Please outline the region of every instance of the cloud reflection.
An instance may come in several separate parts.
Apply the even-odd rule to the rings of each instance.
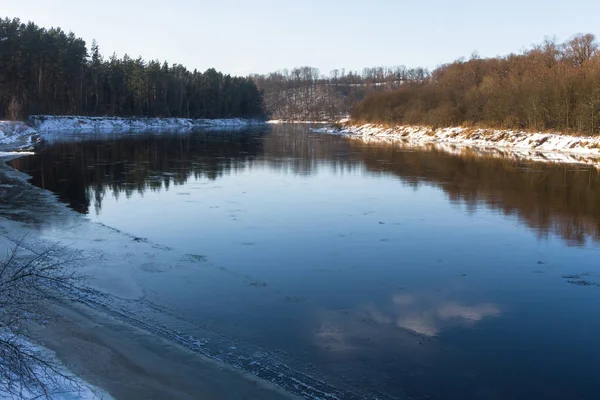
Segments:
[[[387,304],[376,306],[372,304],[361,307],[353,312],[347,311],[331,311],[323,310],[319,317],[320,322],[315,334],[315,342],[321,347],[333,352],[345,352],[354,351],[362,347],[370,347],[371,340],[375,340],[380,343],[388,343],[399,340],[406,344],[415,333],[427,337],[434,337],[440,335],[443,331],[454,328],[470,328],[486,319],[499,317],[502,312],[499,306],[491,303],[484,303],[468,304],[446,299],[437,300],[426,295],[421,296],[404,293],[400,293],[392,296]]]
[[[398,318],[396,325],[401,328],[407,329],[414,332],[427,336],[436,336],[439,332],[439,328],[434,317],[429,313],[418,315],[412,315]]]
[[[393,303],[396,305],[409,305],[413,304],[414,300],[412,296],[408,294],[398,294],[393,296]]]
[[[424,311],[418,312],[408,311],[406,315],[401,315],[397,320],[397,326],[406,329],[428,336],[437,336],[442,330],[457,326],[461,326],[468,327],[488,317],[498,317],[501,313],[500,309],[497,305],[489,304],[465,305],[455,302],[448,301]]]
[[[473,323],[481,320],[489,316],[494,317],[500,315],[500,309],[496,306],[492,304],[484,304],[473,306],[464,306],[457,303],[449,303],[445,304],[437,310],[439,316],[443,319],[448,319],[457,318],[462,320],[467,323]]]

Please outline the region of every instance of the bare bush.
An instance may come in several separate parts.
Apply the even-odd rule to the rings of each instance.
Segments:
[[[84,285],[84,279],[75,272],[83,257],[57,244],[40,251],[28,249],[22,240],[16,243],[4,261],[0,261],[0,398],[3,392],[18,398],[51,398],[52,394],[58,391],[77,391],[79,387],[78,381],[61,367],[58,361],[41,348],[32,344],[28,338],[27,331],[31,323],[45,323],[44,307],[54,301],[75,299]]]

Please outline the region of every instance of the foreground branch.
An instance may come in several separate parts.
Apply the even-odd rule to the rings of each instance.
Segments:
[[[41,250],[29,249],[25,246],[24,239],[16,242],[4,261],[0,261],[0,398],[4,394],[19,398],[51,398],[54,393],[67,391],[72,392],[80,389],[77,379],[62,368],[57,360],[47,351],[31,343],[27,337],[27,327],[32,323],[43,323],[46,319],[43,312],[44,307],[56,301],[75,300],[85,285],[85,279],[76,271],[84,259],[81,255],[56,244]]]

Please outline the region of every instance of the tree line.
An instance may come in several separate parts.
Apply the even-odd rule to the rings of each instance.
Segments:
[[[204,72],[187,70],[183,65],[156,61],[145,61],[141,57],[134,59],[126,55],[121,58],[114,55],[107,59],[103,58],[96,43],[88,50],[85,41],[59,28],[43,29],[32,22],[23,23],[18,19],[0,19],[0,118],[22,119],[33,114],[107,116],[175,117],[197,118],[263,117],[265,112],[261,93],[250,78],[225,75],[211,68]]]
[[[427,80],[407,82],[392,92],[370,94],[352,110],[351,116],[355,121],[400,124],[430,125],[434,127],[468,125],[542,131],[555,130],[591,134],[600,134],[600,54],[595,37],[591,34],[577,35],[562,44],[551,38],[519,54],[483,59],[474,54],[468,61],[462,59],[439,67],[433,71]]]
[[[368,93],[387,91],[397,88],[404,82],[421,82],[429,77],[429,72],[423,68],[409,69],[404,66],[399,66],[391,68],[383,67],[366,68],[361,72],[342,69],[336,69],[325,75],[320,73],[319,69],[313,67],[306,66],[294,68],[290,70],[286,69],[263,75],[252,75],[251,77],[259,88],[264,94],[265,105],[271,118],[285,120],[336,120],[349,115],[352,108],[362,100]]]

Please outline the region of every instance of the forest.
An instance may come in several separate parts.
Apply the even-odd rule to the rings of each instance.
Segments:
[[[474,54],[469,60],[460,60],[440,66],[432,72],[429,78],[422,81],[408,81],[392,92],[372,93],[353,109],[351,116],[356,122],[374,122],[391,124],[424,125],[436,127],[463,126],[475,126],[540,131],[558,131],[571,133],[600,134],[600,53],[594,36],[590,34],[580,34],[561,44],[551,38],[519,54],[483,59]]]
[[[233,77],[209,68],[206,72],[189,71],[182,65],[136,58],[112,56],[106,60],[101,54],[98,46],[94,41],[89,50],[84,41],[73,33],[67,33],[59,28],[43,29],[32,22],[23,23],[18,19],[0,19],[0,117],[16,120],[35,114],[62,115],[162,117],[207,118],[246,117],[265,117],[262,95],[252,80],[245,77]]]
[[[452,126],[475,126],[540,131],[556,131],[587,134],[600,134],[600,54],[598,43],[592,34],[576,35],[562,44],[551,38],[521,53],[483,59],[476,55],[440,66],[431,72],[423,68],[387,67],[365,68],[361,73],[342,69],[325,74],[312,67],[300,67],[268,74],[236,77],[209,69],[203,72],[189,70],[182,65],[125,56],[103,57],[95,40],[88,49],[82,39],[59,28],[42,28],[31,22],[0,18],[0,118],[20,120],[34,114],[63,115],[208,118],[248,117],[290,120],[337,120],[350,114],[354,121],[441,127]]]
[[[326,121],[335,121],[349,115],[351,110],[369,93],[390,91],[399,88],[403,83],[412,82],[421,82],[429,77],[429,72],[422,68],[409,69],[404,66],[364,68],[361,72],[343,69],[336,69],[327,74],[323,74],[316,68],[308,66],[294,68],[290,70],[286,69],[263,75],[252,75],[251,77],[264,95],[265,106],[269,113],[271,118],[283,120]]]

